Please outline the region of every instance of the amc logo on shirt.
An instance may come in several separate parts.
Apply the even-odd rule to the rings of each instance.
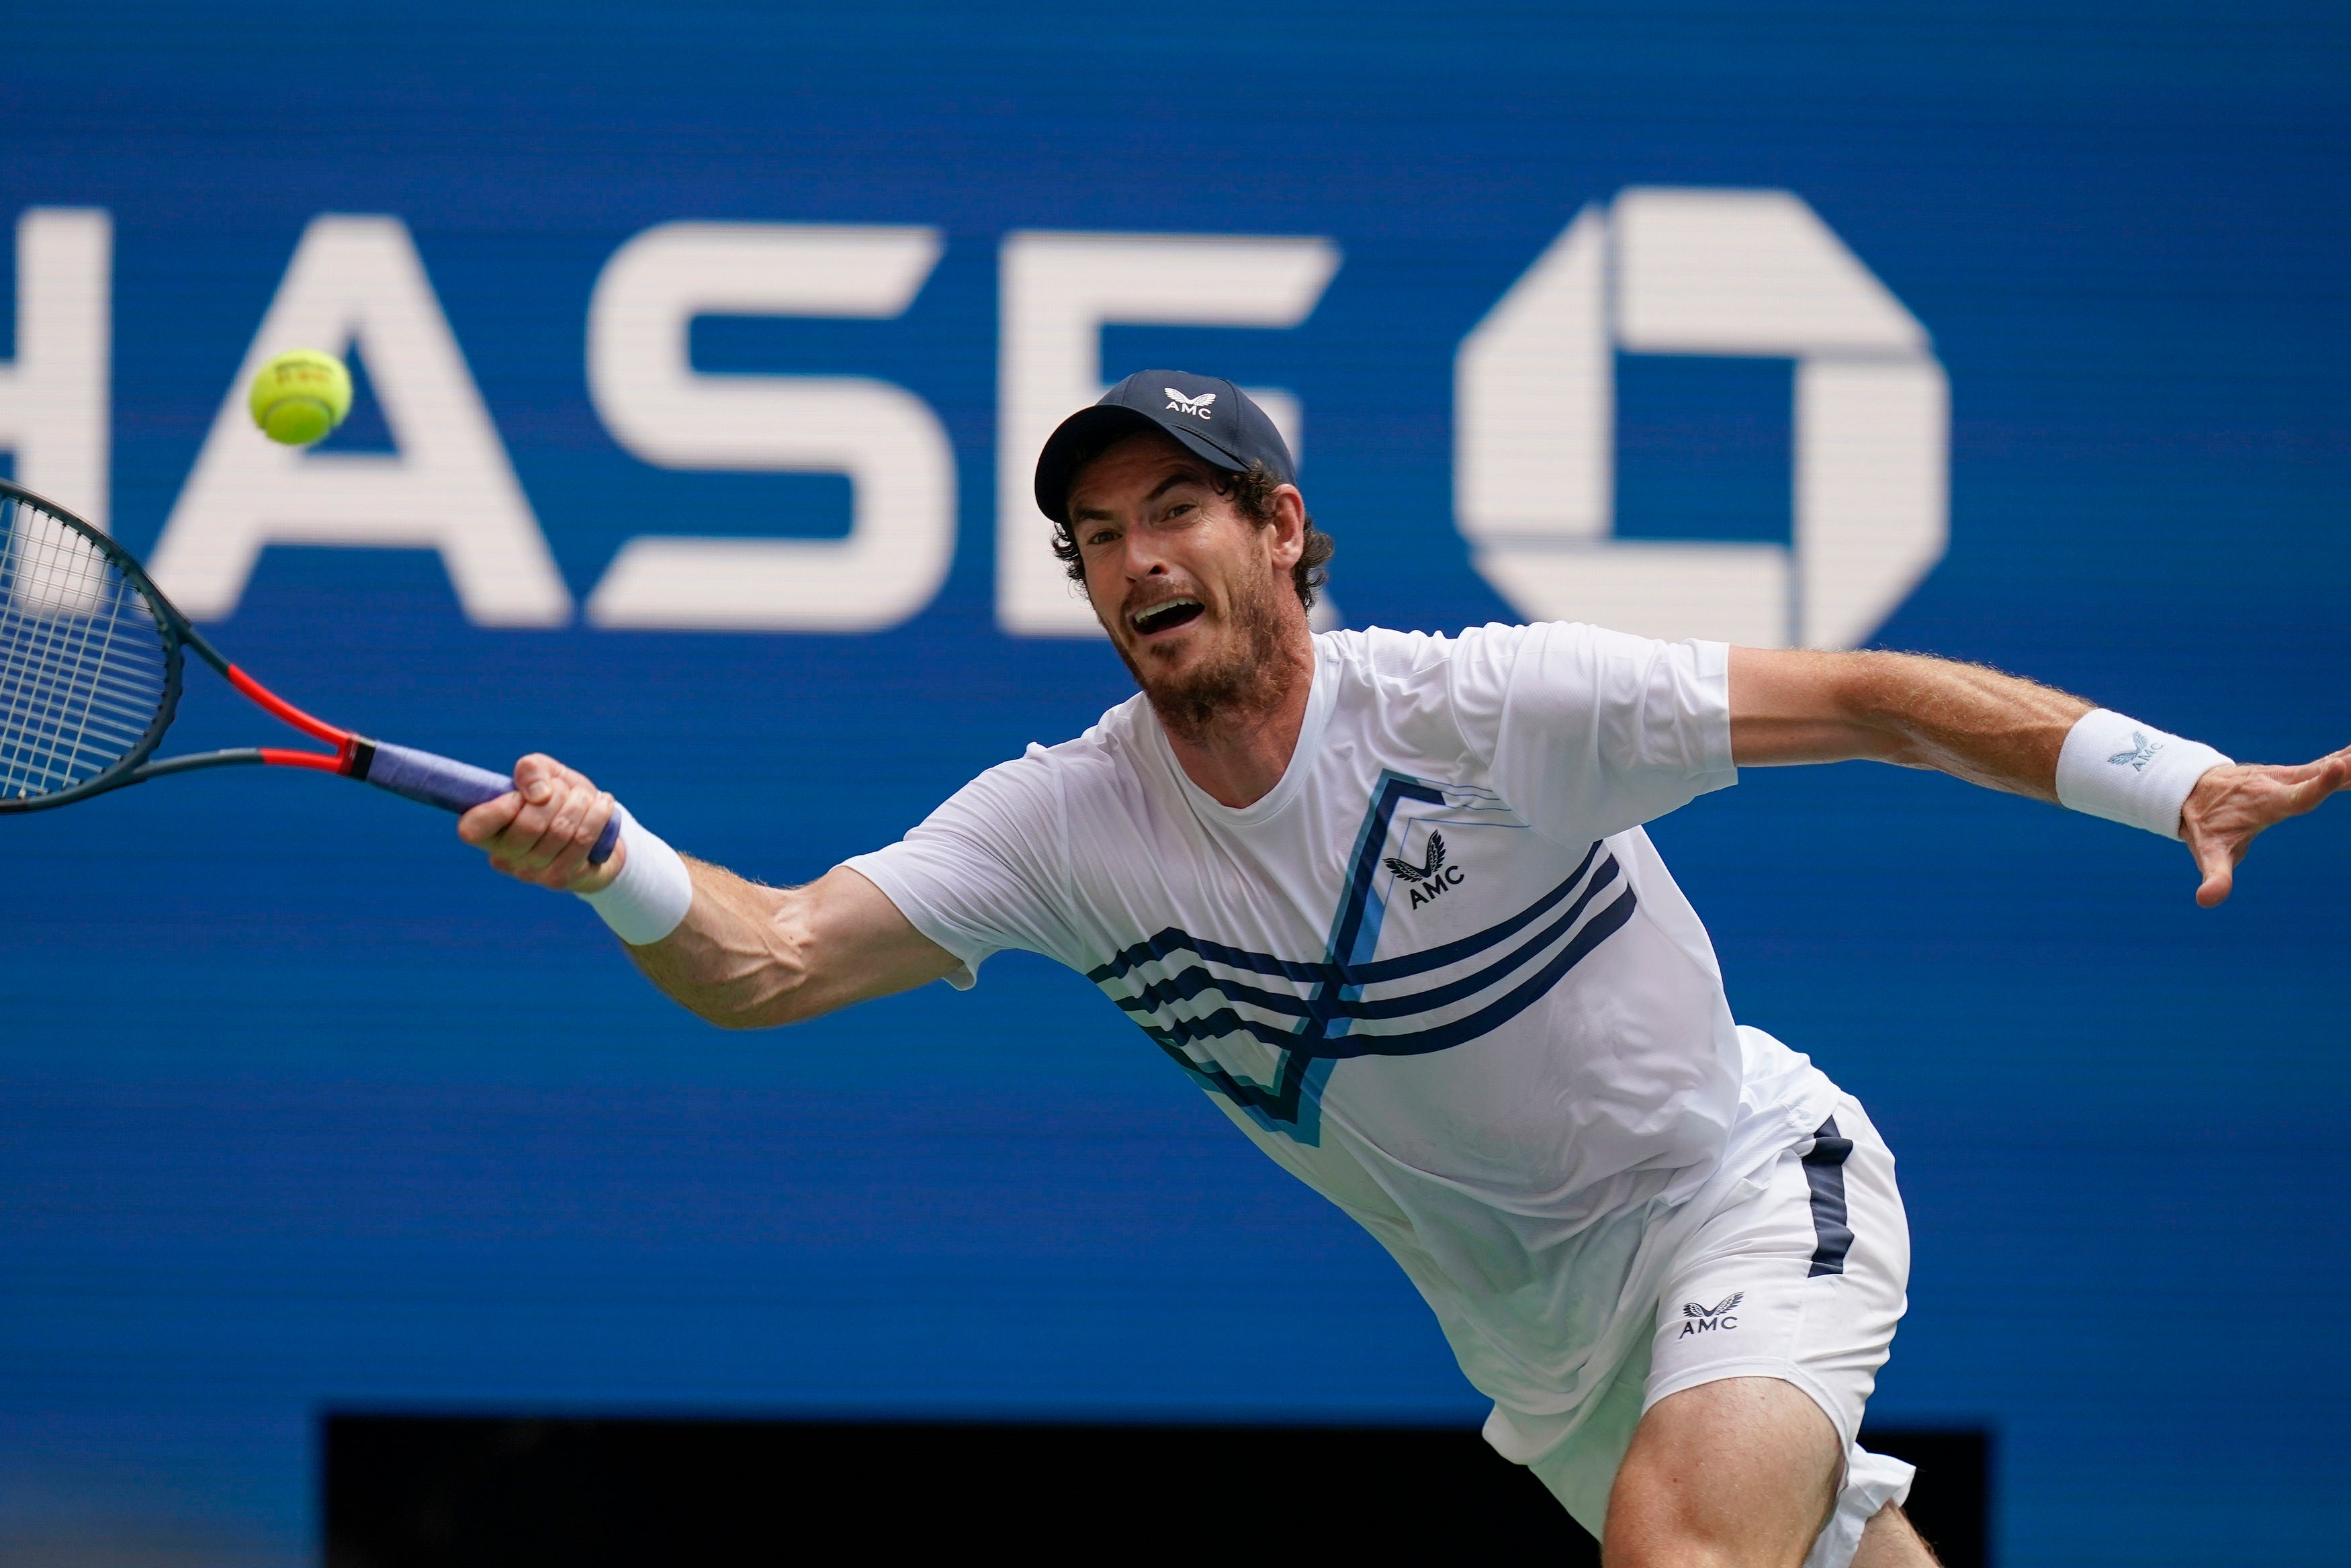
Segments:
[[[1447,863],[1447,849],[1442,833],[1431,830],[1423,861],[1418,865],[1393,856],[1384,859],[1386,868],[1410,889],[1409,908],[1416,909],[1432,902],[1450,888],[1460,886],[1466,877],[1462,867]]]

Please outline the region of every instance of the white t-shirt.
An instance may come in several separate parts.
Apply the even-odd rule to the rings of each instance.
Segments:
[[[1708,937],[1639,826],[1736,778],[1730,757],[1726,645],[1655,641],[1575,624],[1479,628],[1452,638],[1372,630],[1323,633],[1296,752],[1277,787],[1249,807],[1225,807],[1186,777],[1144,698],[1115,707],[1081,738],[987,770],[897,844],[846,862],[882,888],[921,932],[964,961],[960,987],[998,950],[1035,950],[1086,974],[1277,1161],[1338,1204],[1387,1246],[1436,1310],[1467,1376],[1498,1405],[1488,1436],[1510,1458],[1526,1459],[1558,1441],[1646,1331],[1656,1280],[1677,1238],[1740,1195],[1827,1116],[1836,1088],[1800,1054],[1732,1022]]]

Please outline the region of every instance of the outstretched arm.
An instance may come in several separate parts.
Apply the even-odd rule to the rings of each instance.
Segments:
[[[641,946],[622,943],[632,961],[666,995],[722,1028],[754,1028],[799,1022],[856,1002],[912,988],[954,972],[959,961],[919,933],[879,888],[854,871],[839,867],[805,887],[777,888],[753,883],[713,864],[687,860],[693,896],[682,920],[667,935]],[[615,806],[583,774],[535,753],[516,765],[516,791],[472,809],[459,820],[459,836],[487,853],[493,867],[535,886],[581,893],[603,890],[624,870],[627,839],[604,867],[589,867],[585,858]]]
[[[1765,766],[1865,759],[1942,771],[1980,784],[2056,803],[2058,762],[2070,731],[2094,706],[2086,701],[1982,667],[1916,655],[1733,649],[1730,652],[1729,690],[1733,760],[1740,766]],[[2234,868],[2260,831],[2308,810],[2351,782],[2351,747],[2309,763],[2287,766],[2230,763],[2212,767],[2199,778],[2181,807],[2178,830],[2203,874],[2197,901],[2209,909],[2229,897]]]

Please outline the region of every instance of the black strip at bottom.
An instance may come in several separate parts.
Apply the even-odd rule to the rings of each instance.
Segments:
[[[1598,1550],[1530,1472],[1494,1455],[1473,1429],[463,1417],[334,1414],[323,1421],[325,1563],[329,1568],[637,1568],[654,1562],[710,1565],[1008,1556],[1037,1563],[1203,1560],[1233,1564],[1478,1560],[1523,1551],[1527,1561],[1598,1568]],[[1950,1568],[1985,1563],[1987,1438],[1980,1432],[1910,1433],[1865,1428],[1862,1443],[1920,1465],[1908,1511]]]
[[[1807,1277],[1841,1274],[1854,1238],[1849,1227],[1844,1167],[1853,1149],[1852,1141],[1840,1136],[1834,1117],[1830,1117],[1819,1127],[1811,1150],[1802,1157],[1811,1195],[1810,1203],[1816,1236],[1816,1248]]]

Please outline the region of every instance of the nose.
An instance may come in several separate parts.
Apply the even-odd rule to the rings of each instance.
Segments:
[[[1141,580],[1152,576],[1167,575],[1169,568],[1150,531],[1139,528],[1129,531],[1123,541],[1123,575],[1130,580]]]

